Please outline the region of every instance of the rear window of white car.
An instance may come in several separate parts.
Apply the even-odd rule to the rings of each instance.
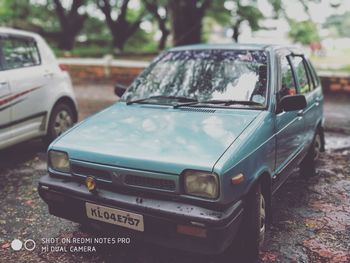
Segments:
[[[39,52],[36,43],[34,39],[26,38],[8,37],[10,38],[4,38],[0,39],[0,43],[2,56],[2,69],[5,70],[34,66],[42,64],[41,63]]]

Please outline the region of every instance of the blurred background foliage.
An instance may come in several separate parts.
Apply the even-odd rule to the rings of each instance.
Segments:
[[[50,44],[58,56],[89,57],[101,57],[108,54],[119,56],[127,54],[154,54],[166,48],[173,46],[206,42],[235,42],[246,41],[245,35],[249,31],[252,40],[260,41],[262,35],[278,35],[279,25],[284,22],[289,27],[285,36],[288,43],[295,43],[308,47],[313,56],[317,56],[316,60],[322,63],[324,55],[323,40],[327,38],[350,38],[350,10],[344,11],[343,7],[346,0],[297,0],[292,2],[299,4],[294,9],[301,14],[297,19],[290,14],[290,1],[286,0],[0,0],[0,26],[5,26],[33,31],[42,35]],[[322,22],[315,22],[312,15],[313,6],[328,2],[328,7],[335,11],[327,15]],[[261,8],[261,2],[264,2],[265,9]],[[346,69],[348,65],[341,65]]]

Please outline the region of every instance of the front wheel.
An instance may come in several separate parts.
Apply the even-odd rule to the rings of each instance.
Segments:
[[[316,162],[319,158],[321,153],[323,150],[323,146],[321,133],[318,131],[315,135],[311,145],[306,155],[302,161],[300,165],[300,175],[303,177],[308,178],[315,175],[316,173]]]
[[[224,254],[225,258],[230,258],[235,261],[235,260],[239,260],[236,262],[255,262],[258,257],[260,248],[264,240],[266,230],[267,216],[266,203],[266,199],[262,192],[260,184],[256,184],[250,192],[245,201],[244,212],[242,223],[235,239],[231,245]]]
[[[46,138],[45,136],[44,140],[46,144],[48,144],[58,137],[63,133],[73,126],[75,122],[74,113],[74,109],[69,105],[65,103],[60,103],[53,108],[49,121]]]

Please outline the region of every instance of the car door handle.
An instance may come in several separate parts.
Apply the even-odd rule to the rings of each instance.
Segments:
[[[7,87],[8,86],[8,82],[4,81],[1,82],[0,80],[0,87]]]
[[[322,98],[321,97],[317,97],[315,100],[315,106],[319,106],[321,101],[322,101]]]
[[[304,113],[304,111],[302,110],[297,112],[297,116],[301,119],[303,117]]]
[[[44,74],[44,77],[51,78],[54,74],[55,73],[49,72],[48,72]]]

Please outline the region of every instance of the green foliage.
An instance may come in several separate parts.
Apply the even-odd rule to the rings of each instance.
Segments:
[[[275,14],[275,18],[278,18],[279,17],[279,13],[280,13],[283,7],[282,4],[282,0],[268,0],[268,1],[271,5]]]
[[[265,18],[261,11],[257,8],[256,4],[256,0],[252,0],[246,1],[242,5],[241,0],[229,1],[217,0],[219,1],[213,1],[211,6],[207,13],[208,16],[213,18],[216,22],[224,26],[228,26],[243,22],[243,21],[247,21],[253,31],[260,30],[259,21]],[[225,2],[229,2],[235,7],[231,10],[229,10],[224,7]],[[273,1],[279,1],[275,0]]]
[[[156,41],[154,41],[152,33],[147,33],[141,29],[139,29],[134,35],[130,37],[130,38],[127,42],[124,49],[125,52],[153,52],[157,51],[157,45]]]
[[[248,6],[250,5],[245,6],[239,5],[238,7],[237,14],[239,17],[239,19],[248,21],[248,22],[250,26],[253,31],[256,31],[260,29],[259,22],[260,20],[264,19],[264,15],[262,13],[256,6],[252,5]]]
[[[56,32],[60,31],[60,24],[55,11],[53,0],[0,0],[0,26],[6,26],[20,28],[41,33],[46,32]],[[258,8],[257,4],[258,0],[212,0],[208,8],[205,12],[205,17],[203,20],[203,38],[208,40],[213,28],[219,24],[224,27],[231,27],[237,35],[232,37],[238,37],[241,23],[246,22],[250,27],[254,31],[261,29],[261,23],[266,17]],[[90,56],[94,57],[113,52],[112,44],[113,38],[107,26],[106,21],[97,14],[99,11],[95,0],[85,0],[84,11],[89,10],[89,15],[84,24],[76,39],[76,47],[70,52],[75,56]],[[159,25],[153,15],[146,9],[144,0],[138,0],[140,4],[136,8],[129,5],[127,12],[127,21],[137,21],[141,16],[145,20],[150,21],[153,25],[153,29],[151,32],[145,31],[140,28],[128,40],[125,46],[124,52],[153,52],[157,50],[157,42],[154,37]],[[308,44],[319,40],[319,38],[315,24],[309,21],[299,22],[291,21],[291,31],[289,35],[294,41],[304,44]],[[331,16],[327,21],[325,26],[333,31],[338,36],[350,36],[350,15],[350,11],[340,16]],[[274,11],[274,17],[278,17],[284,7],[283,4],[285,0],[267,0]],[[169,0],[146,0],[156,5],[163,10],[168,7]],[[122,0],[110,0],[114,11],[114,18],[120,10]],[[43,34],[59,55],[64,53],[56,49],[55,39],[51,38],[47,35]],[[321,0],[299,0],[306,9],[310,1],[317,2]],[[170,29],[170,21],[166,21],[167,28]],[[201,4],[203,0],[197,0]]]
[[[25,18],[29,16],[31,12],[31,7],[29,1],[30,0],[3,0],[1,1],[0,2],[0,25],[3,25],[17,27],[21,25],[25,25]]]
[[[342,37],[350,37],[350,29],[349,31],[350,25],[350,12],[348,11],[341,15],[332,15],[329,17],[327,19],[324,25],[325,27],[329,29],[333,32],[335,36]]]
[[[307,21],[298,22],[294,21],[290,21],[290,25],[291,29],[289,33],[289,37],[291,37],[293,41],[305,45],[311,44],[311,43],[320,41],[320,39],[316,25],[311,21],[307,20]]]
[[[67,54],[72,57],[78,57],[97,58],[102,57],[106,55],[107,54],[112,54],[113,52],[112,46],[111,48],[110,45],[106,45],[100,46],[102,45],[88,44],[90,45],[82,44],[77,44],[72,50],[68,52],[58,48],[57,47],[54,43],[49,43],[52,45],[50,45],[57,57],[62,57],[67,56]]]

